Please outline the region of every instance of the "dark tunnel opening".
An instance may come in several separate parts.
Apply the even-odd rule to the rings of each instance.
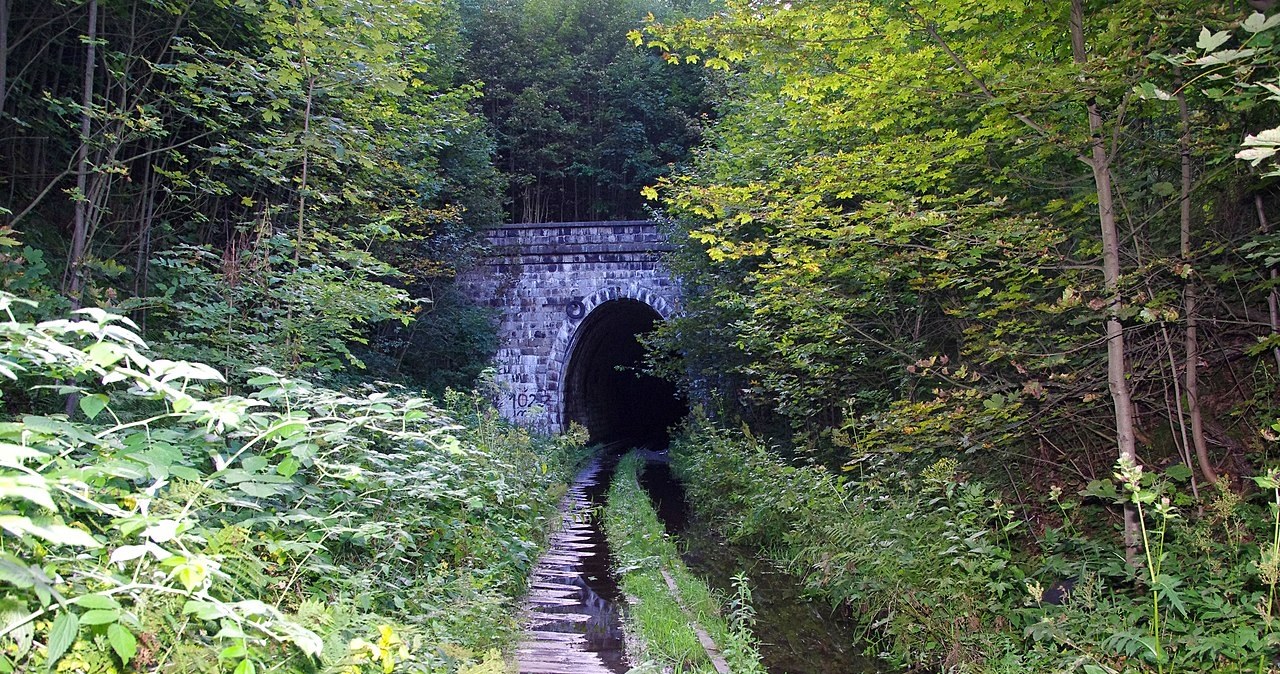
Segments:
[[[662,317],[644,302],[628,299],[619,299],[602,303],[584,319],[572,348],[565,376],[565,422],[575,421],[586,426],[594,443],[627,439],[640,443],[666,443],[668,428],[684,417],[689,410],[671,382],[643,373],[644,348],[636,337],[651,330]]]

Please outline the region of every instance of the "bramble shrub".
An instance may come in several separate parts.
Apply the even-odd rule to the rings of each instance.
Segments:
[[[75,400],[74,415],[35,411],[0,424],[0,672],[235,671],[449,672],[502,666],[498,650],[515,632],[512,608],[535,558],[547,515],[555,507],[579,451],[568,441],[539,439],[503,424],[473,396],[452,394],[456,416],[407,391],[327,390],[259,368],[245,396],[211,396],[206,390],[223,385],[220,373],[205,365],[161,359],[149,351],[128,320],[99,309],[83,309],[69,319],[30,323],[14,320],[13,308],[25,300],[0,293],[0,374],[9,379],[2,395],[35,387]]]

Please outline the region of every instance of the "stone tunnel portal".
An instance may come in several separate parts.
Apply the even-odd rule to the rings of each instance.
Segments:
[[[581,322],[571,344],[564,380],[565,424],[574,421],[586,426],[594,443],[628,439],[638,442],[665,442],[668,428],[687,415],[687,407],[672,383],[642,372],[644,349],[637,337],[652,329],[661,316],[646,303],[632,299],[615,299],[600,304]]]

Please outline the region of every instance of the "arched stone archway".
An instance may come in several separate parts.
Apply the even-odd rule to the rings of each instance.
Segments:
[[[487,232],[489,250],[480,265],[463,275],[461,285],[475,301],[494,308],[499,314],[499,347],[494,359],[499,390],[495,401],[505,418],[548,432],[563,431],[575,416],[566,412],[566,385],[572,359],[586,338],[598,357],[609,352],[603,345],[623,343],[652,322],[669,318],[678,310],[679,288],[661,264],[660,253],[671,249],[654,223],[646,221],[506,225]],[[645,312],[625,310],[629,301],[632,310],[650,311],[647,325],[640,317]],[[589,337],[594,323],[601,331],[594,337]],[[598,383],[603,375],[598,370],[593,377]],[[587,359],[601,364],[609,358]]]
[[[687,412],[672,384],[642,373],[644,351],[638,338],[652,329],[656,323],[671,317],[672,307],[662,296],[642,286],[632,284],[603,288],[582,300],[583,314],[581,319],[566,322],[554,342],[546,390],[555,392],[551,400],[560,428],[567,428],[571,422],[578,422],[588,429],[593,440],[602,441],[624,437],[639,438],[658,435]]]

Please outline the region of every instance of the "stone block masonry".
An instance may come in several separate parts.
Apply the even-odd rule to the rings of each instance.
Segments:
[[[566,370],[577,345],[578,329],[601,305],[626,300],[644,303],[664,320],[678,309],[680,290],[661,262],[661,253],[672,249],[654,222],[647,221],[586,222],[503,225],[487,231],[487,252],[478,266],[460,276],[461,287],[476,302],[499,311],[499,347],[494,359],[501,392],[497,405],[506,418],[545,432],[560,432],[569,425],[565,394]]]

